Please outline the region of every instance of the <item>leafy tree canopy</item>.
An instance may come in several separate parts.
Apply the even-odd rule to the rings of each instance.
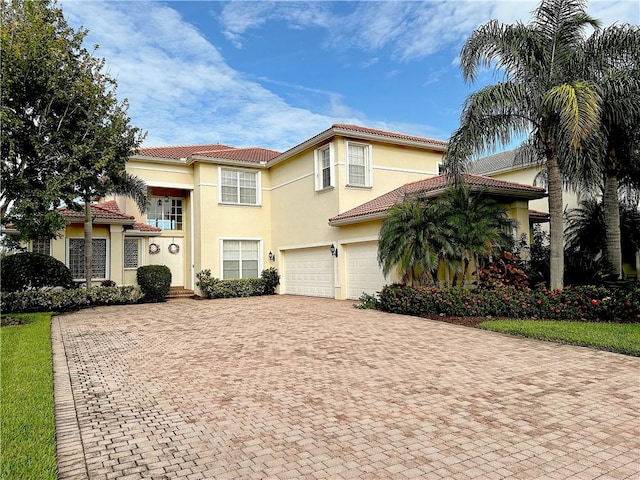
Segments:
[[[63,202],[73,207],[77,198],[88,199],[117,190],[125,171],[126,160],[144,139],[140,130],[131,126],[127,111],[127,101],[119,102],[116,97],[116,82],[104,72],[104,60],[96,58],[82,44],[87,32],[83,30],[75,31],[69,26],[55,0],[3,0],[1,36],[2,64],[0,120],[3,126],[1,134],[1,169],[0,214],[3,225],[14,224],[24,237],[51,236],[64,225],[64,221],[54,209]]]

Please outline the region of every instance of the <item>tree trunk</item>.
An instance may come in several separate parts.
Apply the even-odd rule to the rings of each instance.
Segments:
[[[563,202],[562,179],[557,157],[554,152],[547,160],[548,192],[548,201],[550,221],[550,289],[563,289],[564,262],[564,236],[563,213]]]
[[[606,257],[609,264],[610,273],[618,278],[621,278],[622,268],[622,257],[621,242],[620,219],[618,191],[618,180],[615,172],[607,172],[605,179],[603,199],[603,207],[605,219],[606,241],[607,248]]]
[[[88,288],[91,286],[92,272],[92,224],[90,200],[85,199],[85,208],[84,231],[84,259],[86,287]]]

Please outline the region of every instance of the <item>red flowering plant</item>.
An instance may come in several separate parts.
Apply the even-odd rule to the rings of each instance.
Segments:
[[[640,322],[640,286],[624,289],[610,289],[602,287],[589,286],[567,287],[561,290],[518,288],[512,286],[490,289],[476,289],[421,287],[412,287],[404,285],[393,285],[384,287],[380,294],[380,306],[383,311],[420,316],[438,315],[462,317],[469,316],[478,317],[487,316],[517,318],[573,320],[608,322]]]
[[[499,256],[492,259],[488,263],[481,267],[476,271],[479,281],[479,286],[488,289],[505,287],[506,286],[512,286],[520,289],[529,287],[530,283],[529,279],[523,267],[523,263],[518,254],[508,251],[503,251]]]

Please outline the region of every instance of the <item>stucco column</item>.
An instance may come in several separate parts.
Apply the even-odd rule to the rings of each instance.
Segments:
[[[529,215],[528,202],[525,200],[517,200],[510,205],[510,217],[517,222],[515,233],[515,240],[518,244],[523,238],[527,245],[530,245],[530,238]],[[528,250],[523,250],[521,255],[526,256],[528,255]]]
[[[336,243],[338,254],[337,258],[334,257],[334,298],[337,299],[342,300],[346,299],[347,292],[346,291],[346,258],[344,244],[337,242]]]
[[[118,224],[116,225],[111,224],[110,227],[110,247],[109,258],[110,256],[109,278],[119,285],[123,285],[123,236],[123,226]]]

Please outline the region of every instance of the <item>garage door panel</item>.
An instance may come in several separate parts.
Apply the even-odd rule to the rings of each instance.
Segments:
[[[288,250],[284,252],[284,271],[283,276],[285,289],[285,293],[299,295],[316,296],[334,298],[334,281],[333,274],[334,268],[333,259],[326,248],[309,248],[305,249]]]
[[[347,291],[347,298],[352,299],[358,299],[364,293],[373,294],[381,290],[387,283],[377,262],[377,242],[369,242],[369,243],[350,245],[346,248],[346,269]]]

